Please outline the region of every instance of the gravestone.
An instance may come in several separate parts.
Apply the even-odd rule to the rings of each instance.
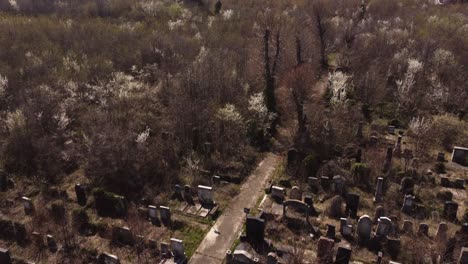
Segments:
[[[98,264],[120,264],[120,261],[118,257],[117,256],[104,252],[106,253],[101,253],[98,258]]]
[[[352,236],[353,234],[353,226],[349,224],[348,224],[344,226],[343,225],[342,234],[344,236]]]
[[[348,246],[344,246],[344,245],[338,247],[336,256],[334,264],[347,264],[350,262],[352,251],[350,247]]]
[[[455,180],[453,185],[455,187],[453,188],[464,189],[465,181],[464,179],[458,178],[456,179]]]
[[[161,221],[166,225],[171,223],[171,211],[169,207],[163,206],[159,206],[160,216]]]
[[[404,220],[403,225],[403,232],[407,234],[412,234],[413,232],[413,222],[410,220]]]
[[[311,188],[315,188],[319,186],[320,184],[319,179],[315,177],[308,177],[308,184]]]
[[[401,246],[401,242],[400,238],[396,238],[388,237],[385,245],[388,253],[391,257],[392,259],[396,259],[398,256],[400,252]]]
[[[12,261],[10,253],[8,249],[2,248],[0,246],[0,263],[3,264],[12,264]]]
[[[58,250],[58,247],[56,242],[53,236],[49,234],[46,237],[47,245],[49,250],[54,253]]]
[[[383,183],[384,179],[382,177],[378,177],[376,187],[376,189],[374,197],[374,202],[382,202],[383,198]]]
[[[359,148],[356,153],[355,162],[357,163],[361,163],[362,161],[362,149]]]
[[[254,263],[254,257],[248,252],[244,250],[236,249],[233,253],[232,259],[233,263]]]
[[[463,166],[468,166],[468,148],[462,147],[457,147],[457,146],[453,148],[451,160],[452,162],[457,163]]]
[[[208,186],[198,185],[198,196],[200,204],[209,206],[213,206],[215,203],[213,199],[213,188]]]
[[[284,188],[276,186],[272,186],[271,191],[271,197],[275,199],[280,200],[280,201],[284,199]]]
[[[402,137],[403,136],[399,135],[397,140],[397,144],[396,142],[394,150],[393,152],[396,157],[400,158],[402,153],[402,149],[401,147],[402,141]]]
[[[215,174],[212,178],[212,184],[215,185],[219,185],[221,182],[221,177],[216,175]]]
[[[15,235],[16,243],[21,244],[25,242],[27,238],[27,234],[25,225],[21,223],[17,222],[14,223]]]
[[[336,227],[334,225],[328,224],[327,223],[326,237],[327,237],[334,240],[336,236]]]
[[[329,190],[331,183],[331,181],[329,177],[327,176],[321,176],[320,181],[321,187],[325,190]]]
[[[432,211],[431,213],[431,217],[433,221],[438,222],[440,221],[440,216],[438,211]]]
[[[170,249],[170,247],[168,243],[162,242],[161,241],[160,247],[161,253],[164,259],[165,258],[171,258],[172,256]]]
[[[85,206],[87,202],[87,198],[85,188],[80,184],[76,184],[75,187],[75,192],[78,204],[81,206]]]
[[[449,178],[444,176],[440,176],[440,180],[442,188],[443,187],[449,188],[451,187],[451,183]]]
[[[385,173],[388,172],[391,167],[392,161],[393,152],[393,148],[392,147],[388,147],[386,153],[385,159],[384,161],[383,170],[381,170]]]
[[[42,248],[44,246],[44,242],[42,234],[34,231],[31,235],[32,235],[32,239],[34,243],[37,247]]]
[[[375,147],[377,145],[378,141],[378,136],[374,135],[372,135],[369,140],[369,144],[371,147]]]
[[[429,226],[427,224],[423,223],[422,222],[419,226],[418,233],[418,235],[423,235],[428,237],[429,235]]]
[[[356,194],[349,193],[346,197],[346,212],[350,214],[348,215],[352,218],[357,218],[357,213],[359,205],[360,196]]]
[[[95,205],[98,215],[104,217],[119,217],[121,218],[127,215],[128,204],[126,200],[123,196],[120,196],[110,192],[105,191],[101,189],[96,189],[92,192],[95,198]]]
[[[269,252],[267,256],[267,260],[266,264],[277,264],[278,262],[278,258],[276,253],[274,252]]]
[[[443,213],[443,217],[448,220],[454,222],[457,218],[458,205],[456,202],[452,201],[446,201],[444,206]]]
[[[447,236],[448,226],[445,222],[441,222],[438,227],[436,235],[436,239],[439,241],[444,242],[447,240]]]
[[[383,206],[377,206],[375,210],[373,221],[374,224],[377,224],[378,223],[378,219],[381,217],[385,216],[385,210]]]
[[[171,238],[170,242],[171,244],[171,250],[174,256],[174,259],[180,261],[182,261],[186,259],[185,250],[184,245],[182,240]]]
[[[378,223],[377,228],[375,234],[377,236],[386,236],[391,232],[392,228],[392,222],[389,218],[385,217],[381,217],[378,219]]]
[[[29,198],[24,196],[21,198],[23,203],[24,209],[24,211],[26,215],[31,215],[34,211],[34,206],[32,200]]]
[[[306,204],[312,208],[313,206],[313,199],[311,195],[305,195],[304,199],[304,203]]]
[[[444,162],[445,160],[445,154],[442,152],[438,152],[437,157],[437,162]]]
[[[13,240],[15,237],[15,231],[13,222],[9,220],[0,219],[0,239],[7,240]]]
[[[415,196],[409,195],[405,195],[404,198],[403,205],[401,209],[401,211],[407,214],[410,214],[412,212],[414,204]]]
[[[152,222],[153,222],[158,219],[158,211],[157,207],[153,205],[149,205],[148,208],[148,216]]]
[[[458,260],[458,264],[464,264],[468,263],[468,247],[463,247],[461,250],[460,255]]]
[[[120,244],[127,245],[133,245],[135,240],[130,228],[126,227],[114,227],[112,230],[112,241]]]
[[[174,198],[181,200],[183,199],[182,192],[182,188],[179,184],[175,184],[177,185],[174,185]]]
[[[383,256],[383,252],[379,251],[377,255],[377,264],[381,264],[382,262]]]
[[[357,232],[358,236],[360,241],[367,241],[370,239],[372,230],[372,223],[371,219],[368,215],[364,215],[360,217],[358,221]]]
[[[331,239],[326,237],[320,237],[319,242],[318,240],[317,255],[317,262],[321,264],[321,263],[325,264],[326,263],[331,263],[333,258],[333,254],[334,240]]]
[[[395,126],[388,126],[388,133],[391,134],[395,134]]]
[[[289,198],[292,199],[298,200],[302,200],[302,192],[298,186],[293,186],[290,192]]]
[[[344,195],[345,195],[346,182],[344,178],[342,176],[338,175],[337,175],[333,177],[333,182],[334,190],[335,194]]]
[[[361,140],[363,137],[363,130],[364,122],[362,121],[361,120],[358,124],[358,126],[356,134],[358,140]]]
[[[185,185],[184,188],[183,197],[186,202],[190,204],[194,204],[193,201],[192,193],[192,189],[190,185]]]
[[[401,180],[400,187],[399,191],[405,194],[412,194],[414,190],[414,181],[412,178],[408,177],[405,177]]]
[[[263,245],[264,241],[265,231],[265,220],[263,219],[250,216],[247,216],[246,223],[246,228],[247,240],[251,243],[254,248],[258,248]]]
[[[0,169],[0,192],[6,192],[8,188],[8,177],[7,173]]]

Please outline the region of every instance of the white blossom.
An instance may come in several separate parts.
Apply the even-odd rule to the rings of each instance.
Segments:
[[[5,94],[6,89],[8,84],[8,80],[5,76],[4,78],[0,73],[0,98],[4,96]]]
[[[9,112],[6,117],[6,126],[9,132],[11,133],[18,130],[22,129],[26,127],[26,119],[22,111],[21,110],[17,110],[13,112]]]
[[[149,127],[146,127],[146,129],[138,134],[136,140],[137,143],[140,144],[144,144],[147,140],[150,134],[151,130]]]
[[[275,113],[268,111],[267,107],[266,106],[264,98],[264,93],[260,92],[251,95],[248,102],[248,110],[252,112],[253,112],[254,115],[256,119],[258,126],[259,124],[262,128],[262,129],[266,130],[270,128],[271,124],[275,119],[277,115]]]
[[[227,9],[229,10],[225,10],[222,12],[222,16],[224,20],[230,20],[234,14],[234,11],[231,9]]]
[[[331,97],[330,102],[333,104],[338,104],[346,102],[351,89],[349,82],[351,78],[351,76],[344,73],[340,71],[334,71],[336,72],[329,73],[329,85],[328,85],[331,93]]]
[[[408,68],[406,73],[405,74],[403,79],[399,80],[396,81],[397,87],[397,91],[396,95],[398,99],[400,104],[410,100],[409,96],[413,86],[414,86],[415,82],[415,77],[418,72],[423,69],[423,64],[417,60],[415,59],[410,58],[408,61]]]
[[[434,53],[434,55],[432,59],[435,66],[436,67],[441,67],[454,65],[456,61],[455,62],[455,57],[453,53],[449,51],[442,49],[437,49]]]
[[[183,27],[185,23],[183,20],[179,19],[180,20],[172,21],[173,20],[168,21],[168,26],[171,31],[179,28]]]
[[[66,129],[70,122],[70,119],[66,113],[65,109],[62,108],[59,112],[52,117],[55,119],[57,123],[58,129],[63,131],[64,130]]]
[[[220,120],[231,122],[237,124],[243,124],[243,118],[242,116],[238,111],[234,104],[226,104],[224,107],[219,109],[216,115]]]

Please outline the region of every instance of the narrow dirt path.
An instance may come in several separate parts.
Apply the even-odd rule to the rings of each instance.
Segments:
[[[266,157],[261,161],[253,173],[249,176],[247,180],[242,186],[239,194],[232,200],[231,204],[218,219],[203,240],[190,260],[189,264],[215,264],[222,263],[226,253],[238,237],[242,229],[245,219],[244,207],[250,208],[254,207],[256,202],[264,192],[264,188],[275,169],[281,160],[280,156],[269,152]]]

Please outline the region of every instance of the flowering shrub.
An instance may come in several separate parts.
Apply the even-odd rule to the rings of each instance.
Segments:
[[[330,102],[332,105],[336,105],[341,104],[346,102],[351,91],[351,87],[349,82],[351,78],[351,76],[344,73],[340,71],[336,71],[332,73],[329,73],[329,82],[328,87],[329,91],[331,94]]]

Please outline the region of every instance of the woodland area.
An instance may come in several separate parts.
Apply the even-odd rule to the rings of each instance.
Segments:
[[[266,153],[272,151],[284,154],[292,147],[305,156],[287,172],[292,179],[303,182],[323,169],[327,162],[345,156],[350,143],[355,141],[359,123],[384,129],[389,125],[403,130],[410,140],[415,157],[434,168],[434,152],[450,152],[456,146],[468,147],[468,6],[465,0],[444,5],[432,0],[224,0],[220,1],[190,0],[0,0],[0,174],[8,175],[18,185],[36,194],[55,186],[70,186],[79,179],[91,188],[103,188],[137,203],[150,197],[169,197],[175,184],[196,186],[200,184],[211,185],[211,179],[206,174],[228,176],[242,183]],[[375,172],[379,165],[369,162],[369,167]]]

